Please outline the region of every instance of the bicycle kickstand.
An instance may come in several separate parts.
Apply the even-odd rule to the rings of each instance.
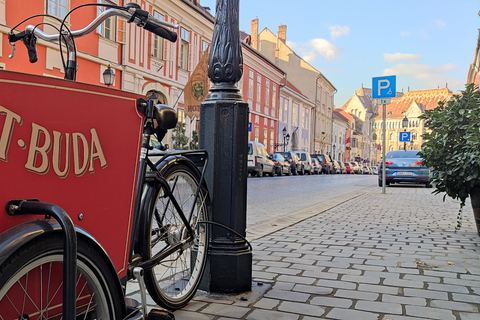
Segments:
[[[134,278],[138,281],[140,289],[141,298],[142,312],[146,320],[175,320],[174,314],[166,310],[153,309],[147,314],[146,288],[144,281],[144,272],[143,268],[139,267],[135,267],[133,270],[133,274]]]

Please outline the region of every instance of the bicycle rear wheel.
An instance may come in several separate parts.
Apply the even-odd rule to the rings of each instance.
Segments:
[[[63,242],[60,234],[50,234],[26,245],[13,254],[0,268],[0,319],[62,319],[63,281]],[[116,288],[114,279],[102,257],[92,248],[82,241],[78,241],[77,265],[76,314],[78,319],[102,319],[106,320],[115,319],[122,319],[122,312],[121,297]]]
[[[145,283],[149,293],[156,303],[165,308],[174,310],[185,306],[195,294],[201,280],[206,263],[208,246],[208,225],[201,222],[208,221],[207,202],[207,190],[201,189],[197,201],[195,201],[195,192],[199,183],[199,174],[183,164],[175,164],[165,170],[164,177],[195,234],[193,243],[173,253],[154,268],[145,271]],[[162,188],[158,186],[157,188],[151,187],[147,192],[151,198],[152,204],[148,207],[150,211],[147,220],[150,232],[146,232],[147,238],[144,242],[143,254],[145,259],[149,259],[163,249],[188,237],[188,232],[178,213]],[[193,216],[189,217],[191,211]]]

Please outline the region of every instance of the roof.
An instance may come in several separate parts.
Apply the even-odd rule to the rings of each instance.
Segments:
[[[348,119],[347,116],[346,112],[338,108],[334,108],[336,109],[333,109],[333,117],[340,120],[345,122],[349,124],[349,126],[353,118]]]
[[[406,93],[400,98],[391,98],[391,104],[386,105],[387,117],[403,117],[405,112],[410,108],[412,104],[416,104],[420,108],[421,112],[428,110],[433,109],[437,106],[439,101],[448,100],[452,97],[453,93],[447,88],[442,88],[440,89],[436,89],[420,90],[410,91]],[[383,108],[378,108],[378,113],[377,117],[383,117]]]

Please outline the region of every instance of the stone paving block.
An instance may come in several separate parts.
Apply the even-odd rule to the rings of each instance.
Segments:
[[[285,268],[274,267],[270,267],[265,270],[265,272],[280,274],[295,275],[299,275],[302,271],[297,269]]]
[[[383,313],[402,314],[403,312],[402,307],[400,303],[395,303],[375,301],[370,301],[360,300],[354,305],[355,309],[360,310],[366,311]]]
[[[250,320],[295,320],[299,319],[299,315],[294,314],[286,312],[275,311],[271,310],[265,310],[257,309],[251,312],[245,319]]]
[[[380,278],[378,277],[363,275],[343,275],[341,278],[342,281],[345,281],[357,283],[380,284]]]
[[[315,264],[317,260],[303,259],[305,258],[300,257],[298,258],[289,257],[282,259],[283,262],[292,263],[290,264],[307,265],[313,265]]]
[[[448,292],[449,291],[445,292],[430,290],[420,289],[404,288],[403,292],[405,296],[424,297],[424,298],[435,299],[448,300]]]
[[[438,283],[442,282],[441,281],[441,278],[429,276],[416,275],[408,274],[406,275],[404,275],[403,279],[406,280],[423,282]]]
[[[296,283],[288,282],[284,282],[278,281],[274,283],[273,288],[279,290],[292,290],[294,288],[295,284]]]
[[[325,309],[319,306],[311,305],[310,304],[293,302],[285,301],[286,302],[282,302],[278,308],[279,311],[283,311],[292,313],[300,315],[305,315],[319,317],[319,318],[325,313]]]
[[[445,278],[443,282],[446,284],[450,284],[468,287],[480,287],[480,281],[476,281],[468,279],[463,279],[449,278]]]
[[[250,312],[250,308],[236,306],[232,306],[232,305],[227,306],[223,304],[216,303],[212,303],[205,308],[201,312],[204,314],[219,316],[229,317],[238,319],[241,318],[249,312]]]
[[[370,271],[366,270],[368,271],[364,271],[364,275],[370,277],[376,277],[386,279],[386,278],[393,279],[400,279],[400,273],[393,272],[389,272],[383,271],[384,272],[376,271]]]
[[[431,276],[443,278],[457,278],[457,274],[452,272],[453,273],[447,272],[436,271],[430,270],[424,270],[423,273],[427,276]]]
[[[332,293],[333,289],[331,288],[323,287],[312,285],[307,285],[297,284],[293,287],[292,291],[302,292],[317,295],[328,295]]]
[[[214,319],[214,316],[210,315],[202,314],[203,313],[189,311],[183,310],[178,310],[174,312],[175,320],[210,320]]]
[[[472,290],[474,294],[480,295],[480,287],[477,288],[473,287],[470,289]]]
[[[352,300],[348,299],[329,297],[315,297],[310,300],[310,304],[315,305],[317,305],[327,307],[350,308],[352,306],[353,302]]]
[[[280,267],[285,268],[290,266],[292,264],[287,262],[281,261],[256,261],[256,265],[271,267]]]
[[[355,290],[349,290],[339,289],[335,292],[334,296],[337,297],[347,298],[355,300],[368,300],[373,301],[377,300],[380,295],[381,294],[370,292],[361,291]]]
[[[276,308],[280,303],[280,300],[275,299],[263,298],[254,304],[254,307],[258,308],[267,309],[271,310]]]
[[[358,286],[358,290],[363,291],[380,293],[381,294],[390,294],[394,295],[398,294],[399,288],[387,286],[378,285],[364,284],[359,284]]]
[[[465,293],[469,293],[469,291],[466,287],[462,286],[452,285],[444,284],[428,283],[428,289],[431,290],[444,291],[448,292]]]
[[[328,272],[333,273],[348,275],[361,275],[362,273],[362,271],[357,269],[353,269],[335,268],[330,268],[329,267]]]
[[[387,267],[381,266],[363,265],[358,265],[356,264],[351,266],[353,267],[351,268],[356,269],[368,271],[374,271],[381,272],[387,269],[385,268]]]
[[[429,319],[427,318],[419,317],[415,317],[403,316],[387,314],[380,319],[383,320],[418,320]]]
[[[478,320],[479,318],[479,313],[473,313],[459,312],[460,320]]]
[[[278,276],[278,274],[265,272],[261,271],[258,271],[252,270],[252,278],[259,279],[263,279],[271,281],[272,280],[276,277]]]
[[[357,285],[355,283],[342,281],[333,280],[319,279],[316,283],[316,285],[326,287],[330,287],[340,289],[340,288],[345,289],[349,289],[353,290],[356,289]]]
[[[273,289],[271,290],[265,294],[265,297],[268,298],[282,300],[300,302],[305,302],[310,298],[310,294],[303,293],[284,290],[279,290]]]
[[[478,308],[479,304],[475,305],[467,303],[461,302],[450,301],[440,300],[433,300],[429,303],[431,307],[444,309],[461,311],[472,312],[479,312]],[[480,319],[480,314],[479,317]]]
[[[401,279],[396,279],[386,278],[383,282],[384,285],[395,286],[399,287],[416,288],[421,289],[419,288],[424,288],[424,282],[420,281],[405,280]]]
[[[456,320],[456,318],[452,313],[452,311],[443,309],[424,307],[407,305],[406,307],[405,305],[406,315],[409,316],[418,317],[422,317],[430,319],[447,320]]]
[[[309,271],[304,271],[302,275],[306,277],[317,278],[324,279],[337,280],[339,277],[339,275],[335,273],[332,273],[327,271],[323,271],[323,268],[317,268],[319,269],[314,271],[308,270]]]
[[[384,294],[382,296],[382,301],[387,302],[398,303],[406,305],[410,305],[427,306],[427,301],[425,298],[419,297],[408,297],[396,295],[392,295]]]
[[[454,301],[468,302],[473,303],[479,304],[479,308],[480,306],[480,296],[469,294],[452,293],[452,297]]]
[[[356,310],[349,309],[333,308],[332,310],[328,312],[325,316],[325,318],[329,319],[348,320],[361,320],[378,320],[379,315],[377,313],[367,312]]]
[[[314,283],[316,279],[307,277],[293,276],[285,275],[281,275],[275,280],[280,281],[287,282],[291,282],[299,284],[312,284]]]

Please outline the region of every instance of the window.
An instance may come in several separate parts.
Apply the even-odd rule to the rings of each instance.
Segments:
[[[188,70],[188,63],[189,49],[190,35],[190,31],[182,27],[181,26],[180,35],[181,40],[180,44],[179,65],[180,69]]]
[[[299,110],[299,105],[297,103],[293,103],[292,114],[292,125],[297,126],[298,126],[298,119],[299,115],[298,114]]]
[[[279,112],[278,117],[279,121],[283,121],[283,108],[279,108]],[[285,99],[283,98],[281,98],[281,103],[284,103]],[[273,111],[273,107],[272,105],[272,109]]]
[[[304,109],[304,114],[303,121],[304,119],[303,127],[307,129],[309,128],[308,124],[309,120],[309,113],[307,109]]]
[[[270,145],[269,143],[270,147],[269,149],[272,153],[273,152],[275,151],[274,146],[274,139],[275,133],[274,135],[274,130],[271,130],[270,133]]]
[[[48,0],[48,14],[58,17],[62,19],[65,17],[68,11],[68,0]]]
[[[263,131],[263,144],[266,148],[268,145],[268,132],[267,128],[264,128]]]
[[[261,101],[261,75],[257,75],[257,79],[256,96],[256,100],[259,104]]]
[[[255,126],[254,131],[254,141],[259,142],[259,127],[257,126]]]
[[[210,44],[207,42],[203,40],[202,41],[202,52],[205,52],[206,51]]]
[[[158,36],[153,33],[151,33],[152,37],[152,56],[159,59],[163,59],[164,42],[163,38],[162,38]],[[158,12],[154,10],[153,15],[156,19],[164,21],[165,19],[164,15],[163,15]]]
[[[107,19],[104,22],[98,26],[98,33],[102,36],[110,40],[115,41],[115,31],[116,21],[115,17],[111,17]],[[98,4],[99,3],[104,4],[109,4],[111,5],[116,4],[111,1],[105,0],[99,0]],[[100,6],[98,8],[98,13],[99,15],[104,11],[108,9],[108,8]]]
[[[254,74],[253,70],[250,69],[249,72],[248,93],[248,98],[253,99],[253,88]]]
[[[266,79],[265,84],[265,114],[268,114],[268,109],[270,105],[270,80]]]
[[[283,122],[288,122],[288,111],[289,101],[286,99],[284,99],[283,108]]]
[[[395,140],[395,136],[392,132],[390,135],[390,140],[392,140],[390,141]]]
[[[178,116],[178,122],[181,123],[185,123],[185,113],[184,109],[177,108],[179,109],[177,110]]]
[[[272,91],[271,109],[271,115],[274,116],[276,115],[275,108],[276,110],[276,101],[277,97],[276,90],[276,86],[277,85],[273,84]]]

